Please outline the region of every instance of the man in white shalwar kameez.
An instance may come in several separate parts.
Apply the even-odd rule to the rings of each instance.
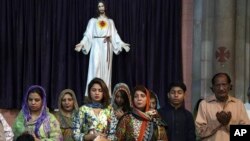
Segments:
[[[97,77],[103,79],[106,84],[107,84],[109,91],[110,97],[111,95],[111,91],[112,65],[113,51],[115,54],[119,54],[124,48],[127,53],[130,49],[129,44],[124,43],[120,38],[115,27],[113,20],[107,17],[105,13],[105,5],[103,1],[99,1],[98,4],[99,17],[95,18],[91,18],[88,23],[84,36],[80,43],[76,45],[75,50],[79,52],[81,51],[85,54],[88,54],[90,50],[89,66],[88,70],[87,83],[85,92],[85,96],[88,96],[87,90],[88,88],[87,87],[89,83],[93,78]]]

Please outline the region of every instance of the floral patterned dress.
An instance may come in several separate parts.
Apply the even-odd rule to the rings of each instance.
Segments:
[[[79,112],[73,117],[73,136],[75,140],[76,141],[82,141],[84,136],[90,132],[88,131],[90,131],[94,130],[98,132],[105,133],[108,131],[109,122],[111,110],[111,108],[110,106],[101,110],[99,114],[97,116],[94,112],[94,108],[83,105],[83,106],[79,108]]]
[[[147,120],[134,113],[130,113],[130,114],[125,115],[120,121],[117,127],[116,132],[116,139],[117,141],[156,141],[160,140],[163,141],[167,141],[167,135],[164,127],[162,126],[164,125],[159,124],[154,121],[151,120],[146,123],[146,129],[145,127],[143,138],[140,140],[139,137],[140,132],[143,125],[143,121]]]

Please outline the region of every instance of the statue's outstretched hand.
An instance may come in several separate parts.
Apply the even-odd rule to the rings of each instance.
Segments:
[[[83,47],[83,45],[79,43],[79,45],[78,43],[75,47],[75,51],[80,52]]]
[[[124,45],[122,46],[126,52],[129,52],[130,48],[130,44],[124,43]]]

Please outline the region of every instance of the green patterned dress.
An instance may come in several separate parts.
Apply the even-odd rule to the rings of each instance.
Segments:
[[[61,131],[60,129],[60,125],[55,116],[48,112],[48,117],[44,120],[39,129],[39,136],[38,138],[42,141],[61,141],[62,139]],[[22,134],[22,133],[27,132],[31,134],[34,134],[35,126],[36,121],[30,122],[25,120],[23,112],[21,111],[18,115],[13,125],[13,130],[15,139]]]

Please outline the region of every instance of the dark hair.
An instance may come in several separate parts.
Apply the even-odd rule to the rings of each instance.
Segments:
[[[174,82],[170,83],[168,88],[168,92],[170,92],[170,90],[174,87],[180,87],[185,93],[186,91],[186,85],[182,82]]]
[[[91,99],[90,93],[91,89],[94,84],[99,84],[101,86],[103,93],[103,97],[101,101],[101,102],[105,108],[110,104],[110,97],[108,88],[105,82],[101,79],[96,77],[97,78],[92,79],[88,85],[88,96],[89,100],[93,101]]]
[[[122,112],[127,112],[131,110],[130,103],[127,92],[123,90],[119,90],[118,92],[120,92],[121,96],[124,101],[124,105],[122,109],[124,111]]]
[[[16,141],[35,141],[34,137],[30,134],[26,132],[17,137]]]
[[[141,91],[146,94],[147,94],[147,90],[146,89],[143,85],[138,85],[133,89],[132,98],[133,100],[134,98],[136,90],[137,91]]]
[[[212,85],[216,84],[215,83],[215,79],[220,76],[226,76],[227,80],[227,81],[230,85],[231,81],[231,79],[229,75],[226,73],[221,72],[216,74],[215,74],[212,79]]]

